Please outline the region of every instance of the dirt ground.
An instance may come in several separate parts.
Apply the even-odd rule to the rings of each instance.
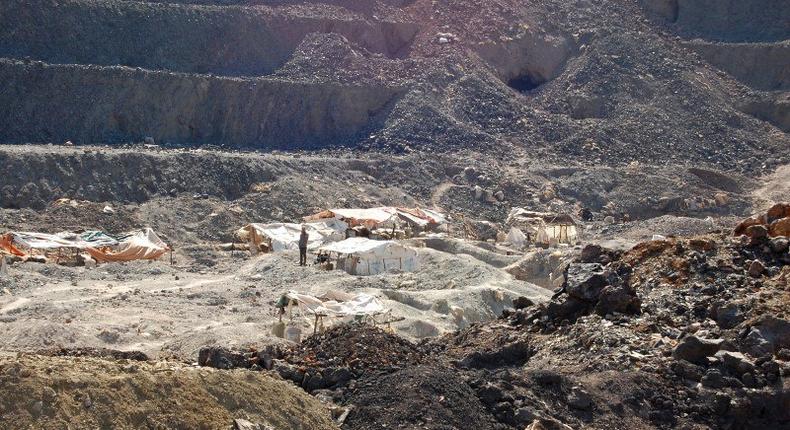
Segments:
[[[0,356],[0,415],[4,428],[66,429],[71,428],[105,428],[128,429],[152,428],[235,429],[234,420],[241,419],[272,429],[328,430],[337,428],[327,408],[318,401],[290,384],[269,375],[242,371],[216,371],[206,368],[197,368],[174,362],[149,363],[129,360],[109,361],[94,358],[50,357],[23,354],[5,355]]]

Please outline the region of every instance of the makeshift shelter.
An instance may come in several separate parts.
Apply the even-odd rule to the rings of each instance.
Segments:
[[[442,224],[446,221],[443,215],[431,210],[416,208],[382,207],[363,209],[328,209],[304,218],[307,221],[312,221],[330,219],[337,219],[347,222],[350,228],[363,227],[370,229],[390,228],[406,223],[423,230],[428,229]]]
[[[519,228],[515,227],[511,227],[511,228],[505,239],[509,243],[517,249],[521,249],[526,245],[527,241],[527,237]]]
[[[391,271],[398,271],[409,272],[417,269],[419,263],[417,251],[411,247],[405,246],[394,241],[379,241],[362,238],[350,238],[345,240],[320,247],[318,252],[327,253],[336,263],[336,267],[354,275],[373,275]]]
[[[236,237],[243,242],[250,243],[252,251],[279,252],[287,250],[297,250],[302,227],[302,224],[284,223],[258,224],[254,222],[242,228],[236,232]],[[304,223],[308,236],[308,249],[314,249],[324,244],[344,239],[348,227],[345,222],[334,219],[329,219],[316,222]]]
[[[277,306],[282,309],[281,316],[286,313],[289,319],[293,322],[295,310],[307,319],[307,323],[313,326],[314,333],[324,329],[328,325],[356,321],[365,321],[375,324],[391,322],[391,309],[385,308],[379,300],[371,295],[362,293],[358,294],[353,294],[337,291],[330,291],[320,296],[315,296],[299,293],[292,290],[282,296],[278,302]]]
[[[171,249],[157,235],[152,229],[148,228],[143,230],[114,238],[102,232],[90,231],[79,234],[67,232],[55,234],[49,234],[30,232],[10,232],[0,237],[0,251],[23,258],[36,257],[54,258],[59,262],[65,260],[71,260],[83,253],[87,253],[98,262],[117,261],[129,261],[141,259],[157,259]]]
[[[138,260],[154,260],[159,258],[172,249],[151,229],[147,228],[143,230],[120,238],[117,246],[106,246],[98,247],[94,244],[84,249],[98,262],[118,262]]]
[[[532,211],[522,208],[512,208],[506,222],[508,226],[517,228],[526,235],[528,242],[544,245],[556,243],[566,243],[571,244],[575,242],[578,236],[575,220],[570,215],[554,213]]]

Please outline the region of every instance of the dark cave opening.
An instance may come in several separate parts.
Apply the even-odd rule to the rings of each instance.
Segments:
[[[526,92],[531,91],[537,88],[546,82],[542,80],[534,77],[529,74],[524,74],[515,77],[509,80],[507,84],[512,88],[520,92]]]

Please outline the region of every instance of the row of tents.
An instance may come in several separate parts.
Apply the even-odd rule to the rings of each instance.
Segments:
[[[373,240],[369,237],[383,237],[376,232],[383,231],[392,232],[399,228],[407,228],[413,231],[431,231],[445,223],[447,218],[435,211],[417,208],[379,207],[366,209],[329,209],[303,218],[304,222],[300,224],[292,223],[249,224],[236,231],[236,237],[240,242],[248,243],[251,252],[279,252],[298,249],[299,239],[303,226],[308,234],[308,250],[319,254],[330,260],[334,267],[355,275],[371,275],[392,271],[415,271],[419,265],[418,254],[415,249],[395,240]]]

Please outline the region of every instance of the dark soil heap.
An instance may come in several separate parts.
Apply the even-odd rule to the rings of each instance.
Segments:
[[[360,380],[355,391],[350,395],[348,402],[354,405],[343,427],[352,430],[365,430],[375,428],[397,429],[416,428],[441,430],[468,429],[486,430],[496,428],[493,418],[483,405],[474,392],[453,369],[431,366],[404,367],[395,373],[373,376]]]
[[[370,325],[344,324],[332,328],[325,332],[314,335],[308,338],[286,356],[286,360],[293,364],[307,367],[346,366],[357,372],[374,369],[379,370],[391,370],[424,362],[426,358],[414,344],[403,338]]]

